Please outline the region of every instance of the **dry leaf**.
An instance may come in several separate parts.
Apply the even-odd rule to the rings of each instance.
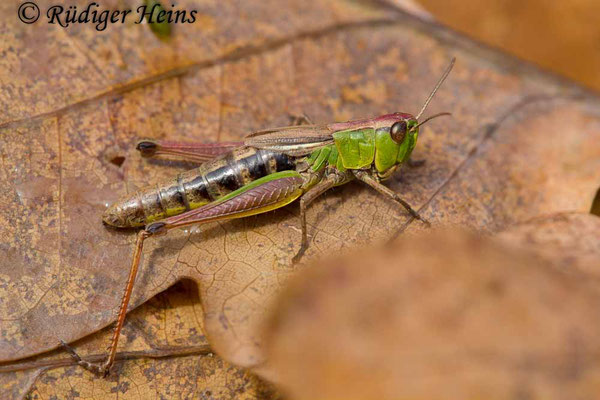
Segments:
[[[458,64],[429,111],[453,111],[453,119],[437,120],[424,128],[414,157],[428,160],[424,168],[408,170],[389,185],[435,223],[455,222],[493,231],[543,213],[565,210],[587,211],[598,187],[600,122],[595,98],[579,89],[477,45],[436,26],[379,3],[346,1],[287,2],[270,1],[246,3],[185,1],[178,6],[201,9],[202,23],[176,27],[168,44],[138,26],[120,25],[101,34],[79,25],[68,31],[42,23],[26,27],[11,19],[0,27],[8,33],[0,45],[8,57],[3,58],[0,124],[0,233],[5,239],[0,245],[0,360],[10,361],[55,349],[59,338],[71,342],[111,324],[121,295],[135,236],[133,232],[106,229],[99,221],[106,204],[133,188],[174,175],[189,164],[143,161],[132,147],[139,137],[210,141],[238,139],[251,130],[287,124],[289,113],[306,113],[318,122],[373,116],[394,111],[417,111],[451,56],[458,56]],[[143,268],[133,294],[134,307],[186,276],[199,283],[204,312],[205,331],[214,349],[228,361],[249,367],[263,361],[261,325],[269,302],[297,267],[289,262],[301,242],[295,205],[274,213],[232,222],[204,226],[192,232],[179,231],[147,243]],[[403,211],[358,184],[350,184],[316,202],[309,212],[308,219],[313,240],[306,259],[345,247],[389,238],[410,223]],[[1,4],[0,15],[12,15],[12,8]]]
[[[132,232],[107,230],[99,218],[106,205],[131,188],[171,175],[182,169],[182,164],[150,164],[141,160],[133,148],[138,137],[166,137],[203,141],[219,139],[220,133],[241,136],[246,129],[287,121],[286,106],[280,95],[292,85],[290,73],[293,44],[341,31],[379,23],[385,12],[372,6],[353,3],[314,2],[310,7],[271,1],[250,4],[181,2],[177,6],[199,10],[200,23],[177,26],[168,44],[157,39],[148,28],[132,24],[116,25],[101,34],[82,24],[67,30],[48,24],[25,25],[13,17],[12,3],[0,5],[6,23],[0,24],[6,35],[1,44],[3,55],[0,125],[1,192],[0,233],[4,239],[0,245],[0,319],[0,360],[14,360],[56,347],[58,338],[70,341],[98,330],[111,322],[121,295],[131,253]],[[166,240],[148,247],[146,271],[138,282],[134,303],[140,304],[187,274],[212,278],[225,261],[222,242],[212,258],[207,254],[178,254],[188,240],[181,231]],[[250,77],[263,86],[267,101],[245,110],[238,103],[244,76],[248,77],[246,94],[252,92]],[[196,256],[212,264],[207,267],[192,265]],[[105,2],[106,7],[125,7],[124,2]],[[287,69],[274,64],[283,59],[289,61]],[[236,70],[248,68],[245,75],[239,76]],[[221,301],[231,294],[222,289]],[[42,10],[51,2],[39,2]],[[302,19],[295,17],[302,8]],[[280,73],[272,74],[276,66]]]
[[[446,224],[456,224],[493,232],[504,229],[512,224],[525,221],[535,216],[565,211],[589,212],[600,183],[600,121],[597,117],[598,107],[559,100],[538,99],[516,108],[496,125],[489,127],[487,138],[467,158],[464,163],[430,200],[422,210],[422,214],[431,219]]]
[[[600,253],[600,217],[587,214],[567,213],[539,217],[511,227],[496,236],[514,246],[519,246],[526,249],[535,250],[537,254],[558,267],[569,273],[583,275],[594,285],[600,282],[600,266],[597,261]]]
[[[0,383],[5,394],[10,393],[10,398],[21,398],[28,393],[28,399],[42,399],[53,398],[68,399],[151,398],[166,396],[181,398],[226,399],[275,399],[276,395],[272,388],[249,373],[228,363],[212,352],[203,333],[202,312],[197,287],[192,281],[183,281],[158,295],[128,315],[128,320],[124,327],[120,353],[111,375],[105,379],[100,379],[77,366],[61,351],[54,351],[51,356],[37,357],[0,368]],[[76,350],[90,360],[100,360],[104,355],[98,353],[104,349],[113,331],[107,328],[76,343]],[[12,373],[5,372],[10,368],[20,370]]]
[[[322,262],[301,273],[279,299],[267,339],[271,377],[283,387],[291,399],[430,399],[434,398],[531,399],[595,399],[600,388],[600,324],[596,323],[600,299],[597,285],[589,285],[587,275],[566,270],[533,252],[506,242],[508,235],[517,240],[535,236],[536,248],[553,247],[565,257],[571,256],[571,268],[578,268],[580,248],[572,245],[600,232],[600,218],[588,215],[554,217],[527,225],[504,235],[504,241],[464,232],[435,232],[399,240],[393,247],[371,249]],[[595,259],[596,275],[600,266],[600,247],[586,253]]]

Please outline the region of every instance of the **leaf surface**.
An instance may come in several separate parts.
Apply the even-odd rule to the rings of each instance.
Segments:
[[[128,315],[116,363],[109,378],[101,379],[83,370],[61,351],[56,351],[0,367],[0,383],[4,393],[15,399],[28,395],[30,399],[62,398],[67,399],[158,398],[169,395],[182,398],[240,399],[276,399],[277,395],[274,389],[247,371],[231,365],[212,352],[204,334],[203,317],[197,285],[189,280],[184,280],[154,297]],[[85,356],[86,360],[98,361],[105,357],[102,353],[112,334],[112,329],[106,328],[75,343],[76,351]]]
[[[106,206],[124,193],[174,175],[192,164],[143,160],[133,148],[139,138],[209,141],[239,140],[251,131],[288,124],[290,114],[307,114],[318,124],[380,115],[394,111],[417,112],[451,57],[459,58],[456,67],[427,112],[451,111],[454,117],[434,120],[424,127],[413,157],[427,160],[424,167],[406,169],[388,184],[436,225],[463,224],[491,233],[541,214],[563,211],[588,211],[600,183],[600,116],[597,98],[583,90],[381,2],[335,0],[306,2],[181,2],[180,7],[198,9],[201,17],[197,24],[175,26],[168,41],[158,40],[149,29],[136,25],[117,25],[100,33],[77,25],[68,30],[42,23],[26,27],[10,18],[0,28],[4,31],[0,101],[0,235],[0,361],[9,362],[55,349],[59,338],[71,342],[104,328],[114,320],[128,270],[136,233],[105,228],[99,219]],[[252,367],[264,361],[262,323],[275,295],[300,266],[290,263],[301,242],[297,206],[293,205],[269,214],[177,232],[146,242],[143,265],[133,295],[133,308],[185,277],[197,281],[203,308],[204,330],[212,348],[228,362]],[[355,183],[337,189],[315,202],[307,215],[312,242],[304,260],[348,247],[386,240],[402,232],[422,229],[397,206]],[[0,15],[13,15],[13,9],[3,4]]]

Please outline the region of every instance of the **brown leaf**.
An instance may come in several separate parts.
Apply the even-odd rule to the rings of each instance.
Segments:
[[[199,398],[222,399],[240,398],[249,399],[275,399],[276,395],[271,388],[249,373],[231,365],[212,353],[203,334],[202,311],[196,285],[190,281],[183,281],[158,295],[128,315],[128,319],[123,331],[123,342],[112,374],[107,379],[100,379],[77,366],[61,351],[56,351],[49,355],[39,356],[10,365],[0,366],[0,383],[5,394],[10,393],[12,398],[21,398],[27,393],[29,399],[59,398],[64,399],[101,399],[130,397],[151,398],[171,395],[180,398]],[[107,328],[77,343],[75,348],[89,360],[100,360],[105,354],[97,354],[104,349],[113,331]]]
[[[539,217],[511,227],[496,236],[509,244],[532,250],[549,262],[569,273],[583,275],[591,284],[595,285],[600,282],[600,270],[598,262],[598,255],[600,255],[600,217],[587,214],[567,213]]]
[[[0,128],[0,233],[4,239],[0,245],[0,360],[14,360],[54,349],[59,338],[72,342],[113,322],[123,288],[135,235],[131,232],[106,229],[99,218],[107,203],[136,187],[173,175],[189,164],[143,161],[132,147],[139,137],[209,141],[238,139],[251,130],[287,124],[289,113],[307,113],[316,123],[370,116],[396,111],[416,112],[453,54],[459,63],[428,111],[452,110],[454,118],[434,121],[423,129],[415,157],[428,160],[424,168],[408,170],[389,185],[435,223],[465,223],[491,232],[542,213],[564,210],[588,210],[598,185],[600,121],[597,109],[588,105],[598,99],[570,85],[390,7],[368,2],[343,1],[287,2],[273,1],[211,4],[189,1],[178,5],[201,10],[201,23],[175,27],[167,44],[140,26],[121,25],[101,34],[79,25],[68,31],[44,23],[28,27],[11,21],[5,25],[10,33],[0,46],[13,56],[1,60],[12,74],[0,96],[4,108]],[[296,267],[289,262],[301,242],[296,208],[291,206],[277,212],[233,222],[204,226],[192,232],[179,231],[147,243],[144,264],[133,295],[134,307],[186,276],[198,282],[203,304],[206,333],[214,349],[227,360],[248,367],[263,361],[261,324],[270,301]],[[307,214],[313,240],[306,258],[362,243],[386,239],[411,224],[403,211],[366,189],[352,183],[317,201]]]
[[[385,13],[371,5],[317,2],[306,8],[302,19],[294,18],[298,4],[280,5],[278,0],[253,4],[235,5],[182,2],[180,8],[199,9],[200,23],[177,26],[168,44],[159,40],[145,27],[126,23],[101,34],[81,24],[67,31],[55,25],[42,23],[29,26],[16,21],[12,5],[3,4],[0,15],[12,16],[3,27],[9,33],[1,44],[6,65],[0,101],[4,108],[0,127],[1,191],[0,233],[4,239],[0,245],[0,316],[4,322],[0,327],[0,360],[18,359],[56,347],[58,338],[70,341],[95,331],[111,322],[120,298],[131,249],[131,232],[109,231],[99,222],[103,208],[128,189],[180,171],[180,164],[148,164],[140,159],[133,148],[138,137],[166,137],[203,141],[219,139],[221,131],[240,136],[245,129],[287,121],[286,106],[275,90],[290,88],[289,68],[279,68],[273,63],[291,59],[293,44],[307,38],[334,35],[340,30],[356,28],[382,17]],[[177,254],[187,240],[182,232],[157,245],[167,251],[155,251],[150,245],[146,257],[152,261],[139,281],[134,303],[139,304],[186,275],[210,277],[222,266],[223,255],[207,260],[212,266],[196,268]],[[256,83],[268,81],[263,90],[270,94],[270,102],[258,103],[241,118],[229,114],[242,112],[236,103],[244,79],[234,70],[248,67],[248,75],[279,69],[281,73],[254,77]],[[124,7],[114,2],[105,6]],[[206,258],[206,253],[193,256]]]
[[[30,393],[30,399],[45,399],[53,397],[63,399],[115,399],[131,397],[136,398],[159,398],[171,395],[175,398],[240,399],[274,399],[269,389],[247,373],[227,363],[219,357],[182,356],[175,361],[168,359],[149,360],[141,359],[130,361],[120,369],[118,378],[100,379],[76,367],[56,369],[48,372],[39,378]]]
[[[462,225],[493,232],[539,215],[565,211],[589,212],[600,183],[600,121],[589,112],[595,113],[589,105],[560,99],[539,99],[526,101],[488,129],[486,138],[466,159],[463,164],[447,182],[443,184],[423,209],[422,213],[428,218],[448,224]],[[569,122],[563,126],[564,120]]]
[[[160,359],[154,360],[140,359],[129,361],[120,369],[118,378],[99,379],[77,367],[63,368],[50,371],[39,378],[30,393],[30,399],[45,399],[53,397],[63,399],[99,399],[142,398],[169,398],[188,398],[261,400],[274,398],[270,389],[248,373],[227,363],[219,357],[181,356],[175,361],[168,359]]]
[[[523,398],[532,399],[596,398],[598,391],[600,324],[595,323],[600,302],[598,287],[589,285],[587,276],[563,269],[538,254],[506,242],[508,237],[535,238],[536,248],[553,247],[565,257],[572,256],[571,268],[579,268],[581,249],[571,244],[586,241],[593,233],[597,242],[600,217],[579,215],[554,217],[534,222],[502,235],[504,241],[464,232],[438,232],[404,238],[391,247],[371,249],[324,261],[302,272],[280,297],[266,340],[270,366],[266,368],[292,399],[393,399],[466,398],[505,399]],[[600,266],[600,249],[597,245],[587,253],[589,260],[594,256],[596,275]]]

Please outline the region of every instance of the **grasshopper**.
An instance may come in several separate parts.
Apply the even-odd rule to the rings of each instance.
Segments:
[[[120,306],[108,354],[104,363],[93,363],[82,360],[71,347],[61,341],[62,345],[81,366],[97,374],[107,376],[115,360],[118,341],[138,270],[144,242],[148,238],[165,234],[175,228],[254,215],[280,208],[299,198],[302,241],[294,262],[300,258],[308,246],[306,211],[311,202],[329,189],[358,179],[404,207],[412,217],[428,224],[409,204],[380,182],[390,177],[402,164],[407,163],[417,141],[420,126],[433,118],[450,113],[436,114],[419,123],[419,120],[437,91],[449,74],[455,62],[454,57],[416,116],[408,113],[397,112],[373,118],[323,125],[302,125],[264,130],[250,134],[243,141],[208,144],[145,140],[138,143],[137,148],[144,157],[175,156],[203,164],[197,168],[181,173],[174,179],[144,188],[121,198],[105,211],[103,221],[110,226],[123,228],[144,227],[138,234],[129,274]]]

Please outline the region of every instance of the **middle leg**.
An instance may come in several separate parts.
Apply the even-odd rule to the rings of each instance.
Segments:
[[[292,260],[294,262],[298,262],[307,249],[309,244],[308,239],[306,219],[306,212],[309,205],[319,196],[328,190],[334,187],[350,181],[355,177],[349,171],[341,172],[336,169],[329,169],[328,167],[322,180],[309,189],[300,199],[300,218],[302,234],[302,239],[301,246],[299,250]]]
[[[309,245],[308,240],[306,217],[306,211],[311,202],[328,190],[332,188],[338,183],[338,179],[333,175],[329,175],[306,192],[300,199],[300,218],[302,238],[301,246],[297,253],[292,260],[294,263],[299,261],[305,252]]]

